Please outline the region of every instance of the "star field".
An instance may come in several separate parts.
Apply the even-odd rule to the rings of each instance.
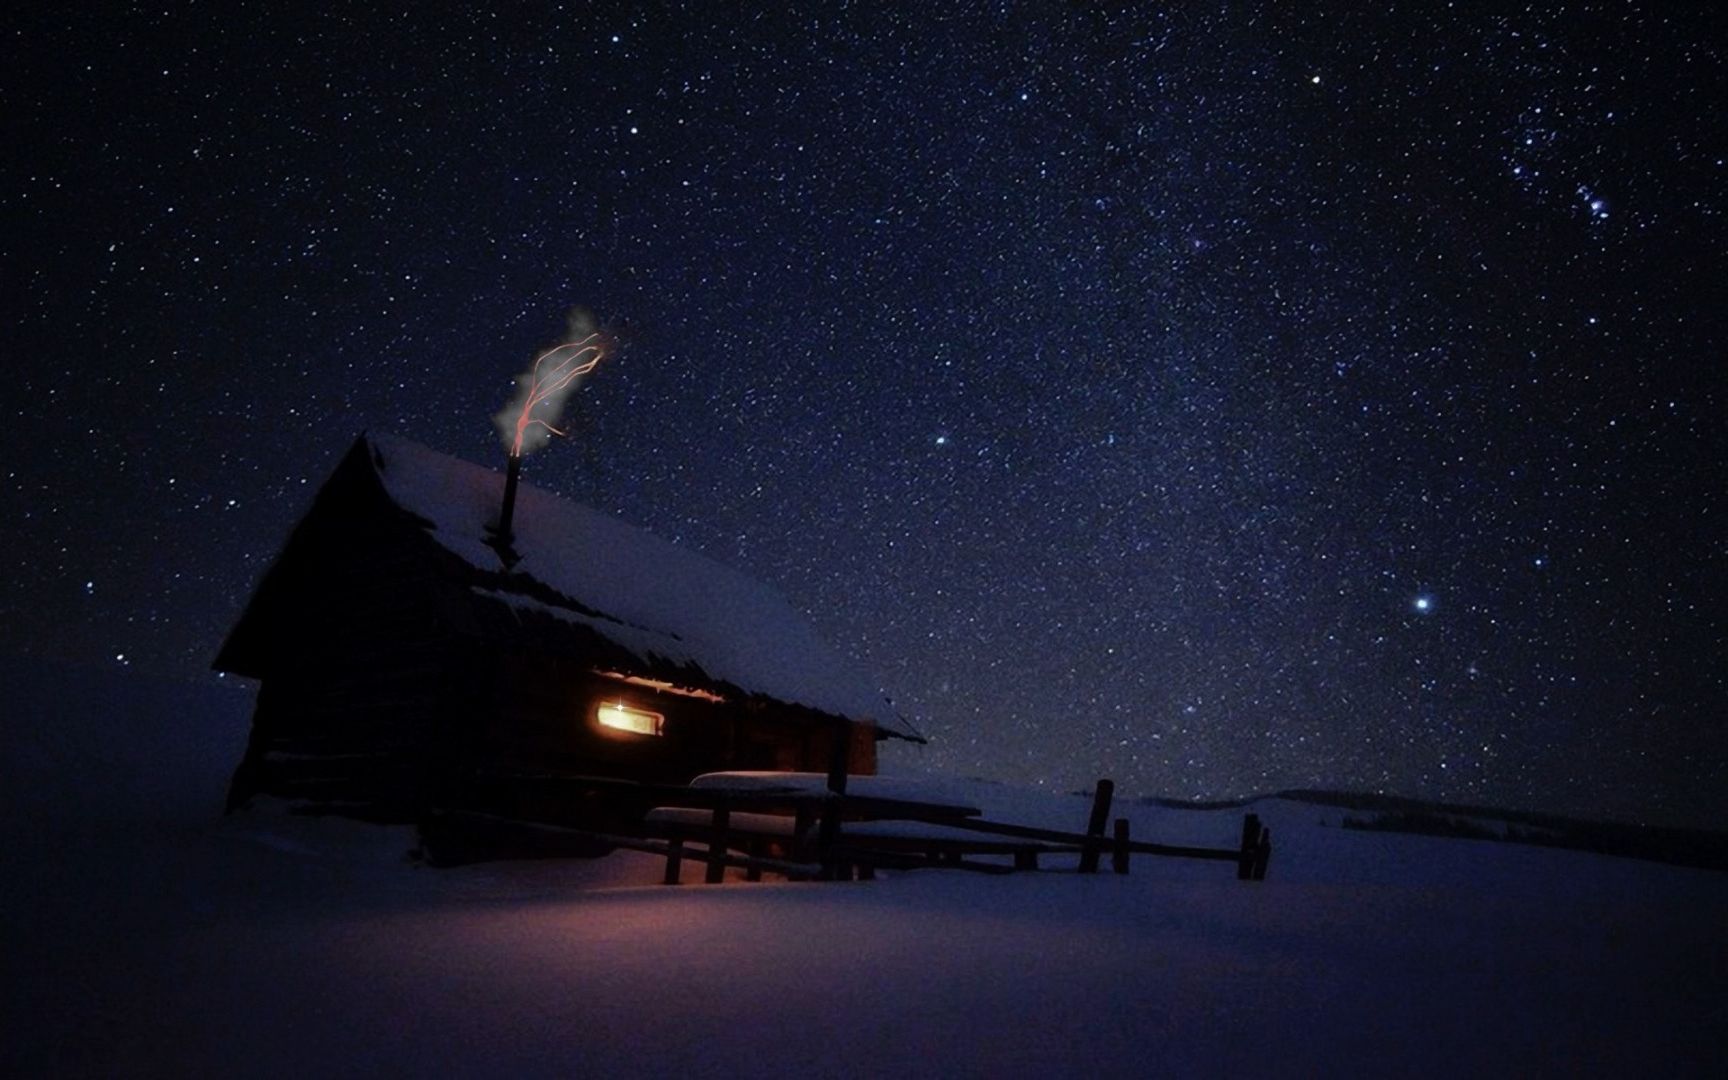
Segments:
[[[1160,13],[1135,4],[814,5],[746,14],[703,5],[567,5],[449,14],[170,5],[14,19],[1,81],[12,134],[1,189],[6,409],[0,648],[197,678],[324,475],[360,430],[386,430],[502,468],[490,417],[573,303],[590,307],[622,346],[571,400],[572,437],[527,460],[528,481],[612,512],[774,584],[871,672],[932,743],[887,761],[1069,789],[1108,774],[1128,793],[1212,798],[1301,785],[1350,788],[1666,823],[1728,825],[1723,445],[1728,169],[1723,17],[1639,4],[1534,6],[1511,14],[1274,5]]]

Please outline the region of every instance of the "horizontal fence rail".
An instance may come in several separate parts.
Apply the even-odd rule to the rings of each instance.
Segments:
[[[958,804],[852,794],[789,783],[783,786],[735,787],[658,784],[574,774],[513,772],[489,774],[481,779],[514,786],[527,785],[556,793],[599,797],[613,805],[634,808],[636,823],[597,830],[472,810],[444,811],[452,819],[564,837],[660,855],[667,859],[666,883],[678,883],[685,858],[704,863],[708,883],[722,881],[726,867],[743,869],[751,881],[768,872],[796,880],[870,877],[877,867],[895,869],[942,867],[997,873],[1036,869],[1041,855],[1078,854],[1080,873],[1096,873],[1102,855],[1109,854],[1114,873],[1127,874],[1132,854],[1235,862],[1240,881],[1264,880],[1271,853],[1270,833],[1255,814],[1246,814],[1237,848],[1162,843],[1132,838],[1126,817],[1108,821],[1114,786],[1108,779],[1098,782],[1084,833],[984,819],[979,808]],[[913,823],[978,835],[974,842],[959,836],[857,830],[860,823]],[[705,812],[706,820],[653,819],[650,810]],[[972,855],[1012,856],[1013,865],[967,859]],[[787,820],[770,829],[763,815]],[[690,842],[703,844],[703,851],[687,851]]]

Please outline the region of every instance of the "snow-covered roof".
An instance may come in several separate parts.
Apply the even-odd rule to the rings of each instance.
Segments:
[[[512,549],[521,558],[511,566],[509,580],[531,579],[576,604],[569,608],[544,600],[544,592],[476,588],[477,595],[583,625],[646,661],[695,666],[712,679],[752,693],[877,725],[896,734],[917,737],[858,667],[822,643],[804,618],[778,593],[702,555],[683,549],[615,518],[523,483],[516,499]],[[504,568],[497,551],[489,545],[488,527],[498,520],[504,476],[391,435],[369,435],[370,460],[391,501],[429,523],[428,534],[442,547],[480,570],[495,573]]]

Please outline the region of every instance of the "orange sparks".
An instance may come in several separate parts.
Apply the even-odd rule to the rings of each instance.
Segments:
[[[595,332],[578,341],[564,344],[547,351],[537,358],[528,375],[529,383],[522,408],[515,421],[515,438],[510,452],[512,457],[521,457],[524,435],[530,426],[537,425],[556,435],[562,436],[566,433],[533,414],[536,407],[549,399],[556,401],[578,378],[591,372],[605,356],[599,333]],[[550,369],[542,369],[551,360]]]

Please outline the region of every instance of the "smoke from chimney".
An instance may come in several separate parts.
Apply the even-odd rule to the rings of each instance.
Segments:
[[[516,395],[509,404],[493,418],[510,457],[518,457],[543,447],[553,434],[564,434],[556,426],[565,400],[602,359],[605,352],[602,336],[591,313],[586,308],[572,308],[567,318],[568,330],[561,343],[541,351],[527,371],[516,377]]]
[[[513,548],[513,518],[523,456],[546,445],[552,435],[564,435],[556,426],[565,400],[606,355],[606,345],[591,313],[583,307],[572,308],[567,318],[568,330],[563,342],[542,351],[527,371],[516,378],[516,397],[493,418],[508,453],[508,466],[499,521],[491,541],[508,566],[518,560]]]

